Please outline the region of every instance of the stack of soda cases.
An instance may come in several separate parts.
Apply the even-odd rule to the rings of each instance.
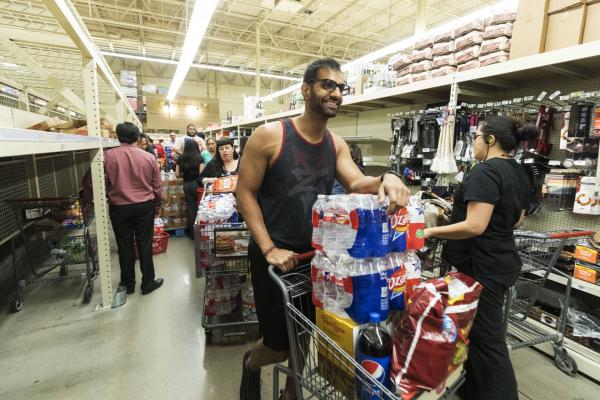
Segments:
[[[313,231],[312,244],[315,250],[311,271],[313,287],[313,303],[318,307],[345,318],[350,318],[360,325],[374,321],[374,313],[379,321],[386,321],[390,311],[402,311],[415,286],[420,283],[421,275],[420,261],[416,252],[424,247],[423,230],[425,226],[423,206],[417,198],[411,197],[409,204],[391,215],[387,215],[387,202],[380,203],[375,195],[352,194],[348,195],[319,195],[313,207]],[[381,364],[381,354],[373,355],[364,354],[357,348],[357,358],[366,370],[383,383],[388,381],[389,368]],[[368,389],[357,387],[359,398],[371,398],[372,388]],[[368,327],[361,331],[361,336],[367,333]]]

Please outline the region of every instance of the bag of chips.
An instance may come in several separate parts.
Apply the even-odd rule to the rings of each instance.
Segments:
[[[394,327],[391,378],[398,393],[407,394],[422,390],[431,390],[442,385],[451,373],[462,365],[467,356],[468,335],[476,314],[479,297],[483,287],[471,277],[461,273],[452,273],[440,278],[432,279],[419,285],[410,297],[404,316],[396,322]]]

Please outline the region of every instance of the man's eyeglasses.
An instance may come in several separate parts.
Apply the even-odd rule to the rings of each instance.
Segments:
[[[311,84],[317,82],[321,82],[321,87],[330,93],[334,92],[337,87],[339,89],[342,96],[346,96],[350,93],[351,87],[344,83],[339,83],[339,85],[336,81],[329,79],[317,79],[313,80],[309,80],[307,83]]]

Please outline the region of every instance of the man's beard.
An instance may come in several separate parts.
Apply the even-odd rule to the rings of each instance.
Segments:
[[[335,111],[332,111],[327,108],[325,103],[319,98],[315,96],[311,100],[310,104],[311,110],[315,112],[316,113],[328,118],[332,118],[336,117],[339,110],[339,104]]]

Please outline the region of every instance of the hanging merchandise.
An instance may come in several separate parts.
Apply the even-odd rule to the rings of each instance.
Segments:
[[[536,126],[538,130],[538,137],[536,141],[535,149],[538,154],[547,155],[549,154],[552,148],[552,144],[550,142],[550,137],[553,126],[554,114],[556,110],[552,107],[548,107],[544,105],[540,106],[537,118]]]
[[[454,141],[454,133],[455,129],[454,122],[455,120],[449,109],[446,114],[438,118],[438,122],[441,127],[441,133],[439,139],[437,151],[435,156],[431,165],[431,171],[440,174],[448,174],[457,173],[458,171],[454,157],[454,153],[452,148]]]

